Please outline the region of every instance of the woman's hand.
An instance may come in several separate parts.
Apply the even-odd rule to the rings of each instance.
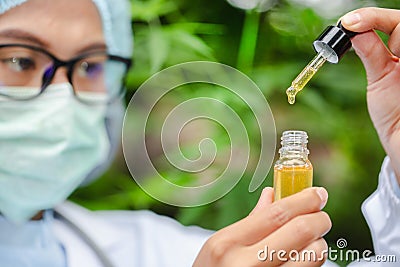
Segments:
[[[324,188],[307,188],[301,192],[273,203],[273,190],[269,188],[264,189],[257,205],[248,217],[215,233],[205,244],[201,250],[195,262],[193,267],[233,267],[262,266],[321,266],[327,257],[327,244],[322,237],[331,229],[331,222],[329,216],[321,210],[327,202],[328,194]],[[315,253],[316,257],[309,260],[307,253],[303,253],[306,257],[302,259],[302,251]],[[290,260],[298,254],[300,260]]]
[[[400,67],[398,55],[400,57],[400,10],[396,10],[377,8],[363,8],[351,12],[342,17],[342,25],[347,29],[352,31],[361,33],[352,39],[353,46],[356,52],[361,59],[366,70],[368,82],[367,93],[367,98],[369,113],[385,150],[388,155],[391,159],[391,163],[400,184],[400,74]],[[379,30],[389,35],[388,49],[373,30]]]

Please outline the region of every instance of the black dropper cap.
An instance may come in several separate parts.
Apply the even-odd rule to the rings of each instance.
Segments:
[[[328,26],[320,36],[313,42],[313,46],[315,50],[319,53],[323,49],[327,50],[328,55],[327,60],[331,63],[338,63],[344,54],[351,48],[352,44],[350,38],[354,37],[358,33],[347,30],[343,27],[340,21],[337,26]]]

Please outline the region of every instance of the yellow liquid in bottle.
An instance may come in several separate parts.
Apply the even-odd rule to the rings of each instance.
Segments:
[[[304,189],[312,186],[313,176],[313,168],[311,164],[296,166],[274,166],[274,186],[275,194],[274,201],[278,200],[296,193],[301,191]]]

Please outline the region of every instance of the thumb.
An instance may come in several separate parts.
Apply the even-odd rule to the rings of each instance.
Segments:
[[[396,62],[398,62],[398,58],[393,55],[388,49],[380,38],[375,32],[371,30],[360,34],[356,36],[352,39],[352,44],[354,49],[356,53],[360,58],[365,68],[367,76],[368,83],[371,84],[377,81],[383,77],[394,68]]]
[[[251,215],[258,212],[262,210],[267,206],[271,204],[272,204],[274,196],[274,192],[273,188],[269,187],[265,187],[267,188],[264,188],[258,201],[258,202],[255,207],[251,212],[250,215]]]
[[[368,81],[370,84],[380,79],[392,69],[398,60],[388,49],[379,37],[374,30],[379,30],[389,35],[393,33],[394,30],[400,22],[400,10],[395,10],[378,8],[374,8],[363,8],[348,13],[341,18],[342,25],[348,30],[361,33],[352,38],[352,43],[357,54],[362,61],[366,70]]]

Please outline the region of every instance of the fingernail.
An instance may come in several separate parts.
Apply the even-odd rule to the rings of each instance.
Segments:
[[[346,24],[347,26],[351,26],[356,24],[360,22],[361,21],[361,17],[359,13],[349,13],[342,17],[342,23]]]
[[[317,193],[319,196],[322,202],[321,206],[321,210],[326,205],[328,198],[328,193],[325,188],[321,187],[317,189]]]

